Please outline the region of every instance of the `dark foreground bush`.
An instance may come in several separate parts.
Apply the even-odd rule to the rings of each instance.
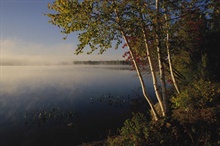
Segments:
[[[194,81],[190,84],[179,94],[171,98],[171,106],[172,104],[171,114],[165,118],[162,118],[157,121],[148,120],[145,118],[146,116],[140,113],[133,114],[132,118],[125,121],[124,125],[119,131],[118,136],[109,137],[107,141],[107,145],[134,146],[143,146],[147,145],[152,146],[164,145],[165,146],[169,145],[170,146],[174,145],[175,146],[211,146],[220,145],[220,88],[219,84],[213,83],[209,81],[200,80],[198,81]]]

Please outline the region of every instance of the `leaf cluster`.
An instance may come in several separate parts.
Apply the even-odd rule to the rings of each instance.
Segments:
[[[121,36],[114,21],[115,21],[112,17],[113,10],[112,5],[109,5],[106,1],[92,0],[88,1],[78,2],[78,0],[66,0],[68,1],[61,0],[57,0],[51,5],[49,5],[49,8],[57,12],[54,14],[48,14],[46,15],[52,19],[49,22],[62,28],[62,33],[67,34],[78,31],[79,32],[78,38],[80,43],[77,48],[75,53],[78,54],[83,52],[83,50],[86,46],[90,46],[91,51],[87,52],[89,54],[98,49],[101,54],[107,50],[108,48],[112,48],[112,42],[116,42],[116,49],[121,42]]]

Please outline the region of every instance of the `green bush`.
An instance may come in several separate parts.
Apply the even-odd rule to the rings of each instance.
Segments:
[[[135,113],[137,114],[132,113],[132,118],[127,120],[124,122],[124,126],[119,130],[119,136],[111,137],[109,137],[107,141],[110,146],[120,145],[121,146],[127,146],[140,145],[144,145],[146,144],[146,140],[148,136],[147,120],[144,115],[140,113]]]
[[[196,81],[192,81],[181,93],[176,95],[176,96],[171,98],[171,102],[173,106],[172,113],[172,120],[178,123],[177,129],[181,132],[181,136],[184,137],[184,141],[188,144],[193,145],[215,145],[219,144],[220,134],[219,136],[220,129],[219,125],[220,117],[220,87],[218,83],[214,83],[200,79],[200,80]]]
[[[181,146],[190,145],[220,145],[220,126],[220,88],[219,84],[206,81],[201,79],[197,81],[193,81],[179,94],[171,98],[171,103],[172,107],[171,111],[171,115],[164,118],[160,118],[158,121],[148,120],[146,118],[143,114],[138,113],[134,114],[132,118],[125,121],[123,127],[118,131],[118,135],[113,137],[109,137],[107,141],[108,145],[115,146],[115,145],[126,146],[143,146],[147,145],[151,146],[164,145],[164,146],[169,145]]]

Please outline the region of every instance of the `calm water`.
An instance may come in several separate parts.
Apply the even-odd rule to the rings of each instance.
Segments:
[[[128,66],[39,66],[0,66],[0,146],[17,145],[30,146],[49,145],[76,145],[84,142],[101,139],[105,138],[110,130],[114,131],[123,125],[124,120],[128,118],[133,107],[132,101],[141,95],[138,79],[134,71],[130,71]],[[151,83],[151,79],[147,77],[147,84]],[[150,93],[152,89],[148,84]]]

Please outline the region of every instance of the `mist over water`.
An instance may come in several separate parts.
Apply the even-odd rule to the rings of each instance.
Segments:
[[[141,95],[139,83],[135,71],[130,71],[126,65],[122,66],[121,65],[115,66],[110,65],[106,66],[100,65],[96,66],[86,65],[71,65],[67,66],[1,66],[0,83],[0,142],[1,145],[12,145],[16,143],[20,145],[36,144],[37,145],[45,143],[52,146],[55,142],[58,145],[72,145],[87,141],[104,138],[107,134],[108,130],[116,129],[122,125],[124,120],[130,116],[131,109],[130,100],[137,98],[137,94]],[[150,77],[147,81],[147,87],[152,83]],[[46,118],[42,121],[42,112]]]

